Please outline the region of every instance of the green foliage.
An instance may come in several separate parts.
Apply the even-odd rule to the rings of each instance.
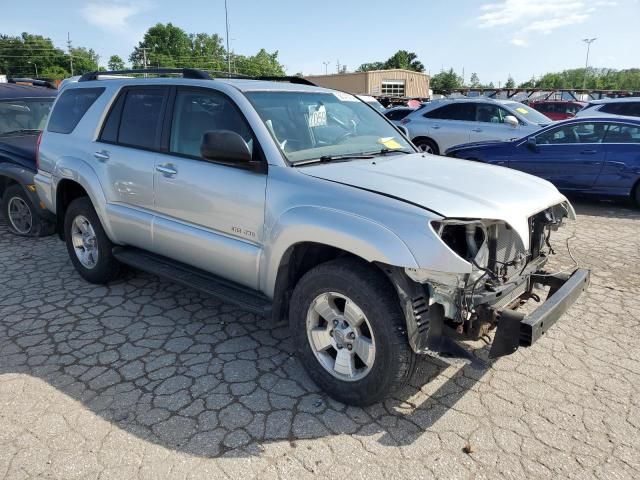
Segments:
[[[431,78],[431,88],[435,91],[449,91],[454,89],[461,88],[463,82],[461,77],[457,75],[452,67],[449,71],[442,71]]]
[[[98,65],[99,57],[93,49],[87,49],[83,47],[79,47],[71,49],[71,53],[73,58],[74,73],[76,75],[98,70]]]
[[[109,70],[124,70],[125,68],[125,64],[122,58],[117,55],[113,55],[109,58],[108,65]]]
[[[65,69],[69,67],[69,61],[68,57],[62,50],[55,47],[50,39],[39,35],[33,35],[25,32],[18,36],[0,35],[0,73],[6,74],[10,76],[21,77],[31,77],[35,75],[35,69],[34,64],[37,65],[39,76],[44,77],[44,72],[55,66]]]
[[[417,55],[415,53],[404,50],[398,50],[397,52],[384,62],[379,62],[365,63],[358,67],[357,71],[365,71],[391,69],[402,69],[411,70],[419,72],[424,72],[425,69],[423,64],[417,59]]]
[[[39,76],[43,78],[54,80],[61,80],[70,76],[70,73],[64,68],[57,65],[53,65],[45,68],[39,72]]]
[[[243,56],[235,56],[233,62],[239,73],[255,76],[281,76],[285,74],[284,70],[277,60],[278,52],[270,53],[263,49],[261,49],[256,55],[247,57]]]
[[[515,80],[509,74],[509,76],[506,83],[504,88],[511,89],[515,88],[516,86]]]
[[[481,85],[479,78],[477,74],[478,73],[473,72],[471,75],[470,80],[470,86],[473,88],[479,88]]]
[[[619,70],[603,68],[589,68],[586,73],[586,82],[585,80],[585,68],[578,68],[552,73],[548,73],[544,75],[537,80],[532,79],[520,86],[524,88],[547,88],[570,89],[582,89],[584,84],[586,89],[617,90],[640,90],[640,69],[638,68]]]

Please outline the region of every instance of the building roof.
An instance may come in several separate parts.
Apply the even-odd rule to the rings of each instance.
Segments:
[[[420,75],[428,76],[428,74],[423,72],[419,72],[411,70],[405,69],[383,69],[381,70],[371,70],[355,72],[338,73],[328,74],[321,74],[305,75],[304,78],[317,77],[340,77],[354,75],[370,74],[377,73],[400,72],[404,72],[409,74]]]

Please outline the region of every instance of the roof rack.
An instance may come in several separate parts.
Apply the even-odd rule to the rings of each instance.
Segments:
[[[202,79],[225,78],[256,80],[282,82],[305,85],[316,86],[314,83],[301,77],[293,76],[253,76],[222,71],[208,71],[190,68],[153,68],[149,69],[134,69],[106,71],[95,71],[86,73],[81,76],[78,81],[80,82],[97,80],[101,76],[113,75],[150,74],[180,74],[183,78],[192,79]]]
[[[57,89],[56,88],[55,84],[51,82],[46,80],[28,78],[12,77],[7,79],[7,83],[20,84],[30,84],[33,86],[39,86],[53,89]]]
[[[198,79],[210,79],[212,78],[206,71],[189,68],[153,68],[149,69],[134,69],[105,71],[94,71],[83,74],[78,81],[80,82],[97,80],[99,76],[112,75],[146,74],[181,74],[183,78]]]

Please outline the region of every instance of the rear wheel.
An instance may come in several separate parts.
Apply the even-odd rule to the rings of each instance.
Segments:
[[[638,181],[633,191],[632,198],[634,201],[636,207],[640,208],[640,181]]]
[[[64,222],[64,235],[68,252],[73,265],[83,278],[92,283],[101,284],[106,283],[116,278],[120,270],[120,265],[112,253],[113,245],[107,236],[93,207],[88,197],[82,197],[74,200],[66,210]]]
[[[437,145],[433,140],[426,138],[416,138],[413,142],[416,147],[422,152],[435,155],[439,155],[439,149]]]
[[[28,195],[20,185],[12,185],[6,189],[2,201],[2,211],[8,225],[9,230],[16,235],[34,237],[42,236],[51,234],[54,230],[54,226],[39,216],[36,212],[36,208],[31,201]]]
[[[394,291],[382,273],[373,267],[355,259],[338,259],[318,266],[306,273],[296,286],[291,302],[290,323],[293,327],[300,358],[311,378],[332,397],[344,403],[363,406],[379,401],[406,382],[410,377],[415,367],[415,356],[408,344],[405,331],[405,319]]]

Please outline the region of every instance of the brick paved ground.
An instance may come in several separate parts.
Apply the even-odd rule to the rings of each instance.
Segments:
[[[270,328],[262,318],[143,273],[132,273],[106,288],[84,283],[71,267],[64,245],[54,237],[37,240],[16,238],[0,230],[0,478],[150,478],[306,478],[314,475],[336,478],[604,478],[640,478],[640,212],[618,205],[577,203],[579,216],[572,245],[580,262],[593,269],[592,287],[539,344],[498,361],[485,372],[424,359],[410,386],[382,404],[363,409],[349,408],[328,398],[309,380],[294,357],[286,328]]]

